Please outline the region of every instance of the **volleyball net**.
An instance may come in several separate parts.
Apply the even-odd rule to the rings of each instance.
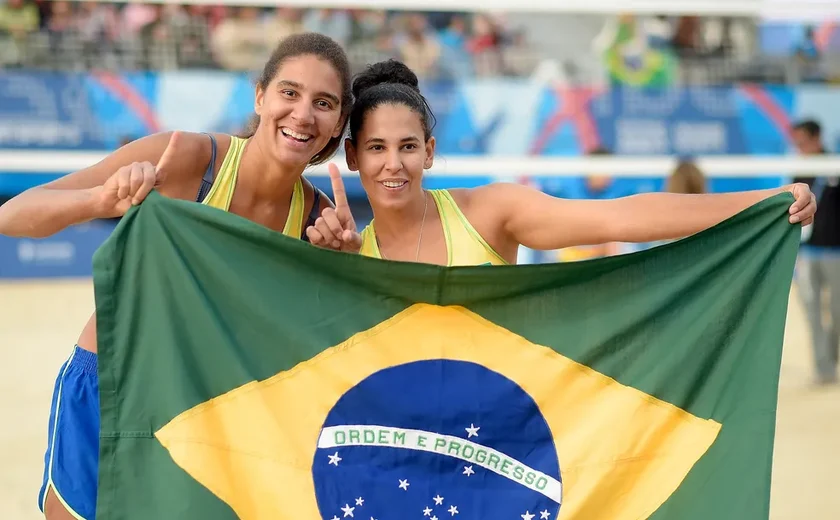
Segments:
[[[645,156],[614,155],[610,156],[572,156],[482,155],[471,156],[438,154],[433,165],[426,173],[431,177],[457,176],[462,177],[570,177],[594,174],[616,177],[665,177],[671,174],[681,160],[690,160],[709,178],[787,177],[798,176],[830,177],[840,175],[840,153],[817,156],[780,155],[727,155],[686,157],[657,155]],[[106,156],[107,152],[69,151],[0,150],[0,172],[22,174],[43,174],[62,175],[94,165]],[[327,164],[308,167],[305,174],[310,177],[327,177]],[[333,160],[346,175],[357,175],[346,171],[344,157],[338,154]]]

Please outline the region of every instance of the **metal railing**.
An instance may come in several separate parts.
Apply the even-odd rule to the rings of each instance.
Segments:
[[[17,40],[8,35],[0,34],[0,68],[19,68],[61,71],[81,71],[90,70],[127,71],[192,69],[221,70],[217,52],[209,39],[197,32],[180,32],[157,33],[153,30],[134,36],[123,36],[117,41],[88,41],[72,31],[61,33],[36,32]],[[679,83],[693,85],[726,84],[745,81],[780,84],[835,81],[840,79],[840,55],[807,60],[796,57],[738,56],[717,55],[691,56],[682,55],[679,59]],[[469,77],[527,76],[532,74],[539,64],[556,58],[549,48],[532,49],[527,47],[503,47],[499,51],[478,57],[462,53],[454,55],[443,54],[435,66],[418,74],[423,79],[461,79]],[[367,64],[391,57],[400,58],[400,50],[370,42],[348,44],[348,54],[354,72],[358,72]],[[558,70],[575,71],[573,80],[578,83],[603,81],[603,68],[592,62],[592,53],[583,53],[579,59],[564,57],[558,64]],[[254,50],[254,67],[245,66],[241,70],[252,73],[271,52],[270,48]]]

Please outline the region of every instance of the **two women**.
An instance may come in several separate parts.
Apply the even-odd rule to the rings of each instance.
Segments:
[[[519,185],[497,184],[462,190],[423,190],[422,171],[432,166],[435,146],[430,108],[420,93],[416,76],[398,61],[375,64],[354,81],[352,113],[349,70],[345,54],[334,42],[320,35],[306,34],[284,39],[267,64],[256,90],[255,111],[259,117],[253,135],[246,139],[225,135],[157,134],[124,146],[96,165],[20,195],[0,208],[0,233],[17,236],[41,237],[86,220],[123,215],[131,205],[139,204],[153,187],[169,197],[194,200],[234,213],[293,237],[307,236],[313,244],[382,258],[447,265],[514,264],[519,244],[541,250],[608,242],[646,242],[684,237],[711,226],[779,191],[773,190],[714,195],[647,194],[612,200],[562,200]],[[49,519],[95,517],[99,422],[95,319],[91,318],[57,380],[51,416],[41,503]],[[350,134],[345,144],[349,168],[359,172],[374,212],[374,221],[358,234],[336,168],[331,168],[337,203],[335,209],[300,177],[306,165],[327,161],[341,143],[349,113]],[[810,223],[817,208],[807,185],[796,184],[785,188],[797,198],[791,208],[790,222]]]

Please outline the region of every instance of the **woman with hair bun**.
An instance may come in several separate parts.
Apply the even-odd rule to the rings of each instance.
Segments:
[[[810,224],[817,206],[807,184],[794,184],[777,189],[719,194],[648,193],[606,200],[573,200],[556,198],[525,186],[507,183],[494,183],[471,189],[427,190],[422,187],[423,171],[431,167],[434,159],[433,114],[419,89],[416,75],[401,62],[391,60],[370,65],[353,83],[355,102],[350,115],[350,133],[345,143],[348,168],[358,172],[372,207],[374,220],[359,234],[346,203],[338,168],[329,165],[337,208],[327,208],[306,232],[313,244],[328,248],[357,252],[370,257],[453,266],[452,265],[515,264],[520,244],[539,251],[612,242],[642,243],[686,237],[712,226],[766,198],[789,190],[795,197],[788,220],[792,223]]]

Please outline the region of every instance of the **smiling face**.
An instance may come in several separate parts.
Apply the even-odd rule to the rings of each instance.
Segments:
[[[329,62],[312,55],[302,55],[285,59],[266,88],[257,87],[255,102],[255,112],[261,117],[255,136],[262,150],[283,165],[292,168],[302,168],[333,139],[341,135],[343,122],[341,106],[343,87],[340,75]]]
[[[422,182],[423,170],[432,167],[435,143],[434,136],[424,141],[424,129],[420,114],[402,104],[387,103],[368,111],[357,134],[355,146],[349,139],[345,142],[348,165],[351,170],[359,171],[362,184],[372,205],[378,207],[400,208],[409,204],[413,197],[422,197]]]

